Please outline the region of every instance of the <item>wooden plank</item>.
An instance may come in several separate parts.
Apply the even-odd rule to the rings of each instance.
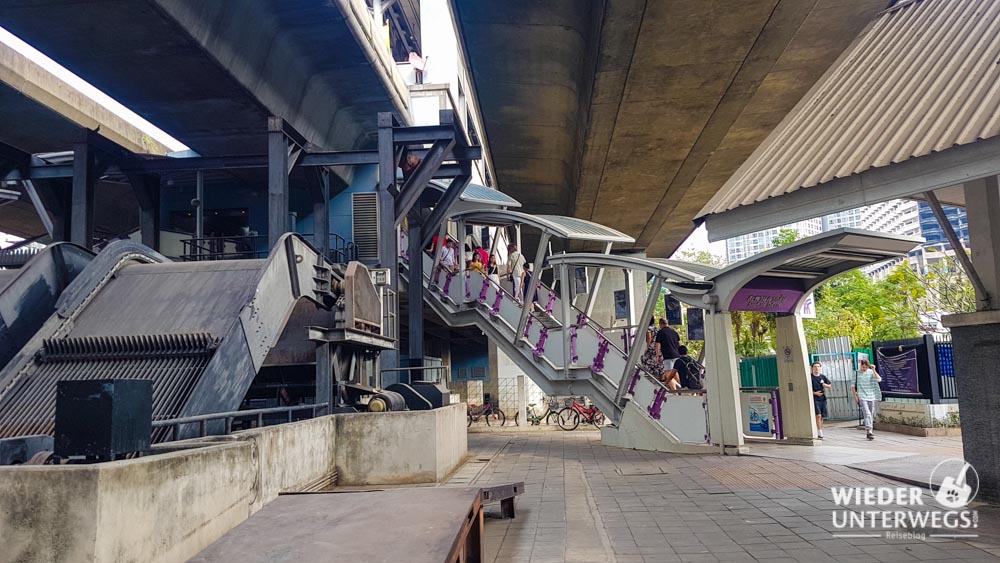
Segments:
[[[445,563],[482,560],[482,508],[479,488],[457,488],[427,487],[365,492],[289,495],[280,497],[211,545],[190,561],[195,562],[239,561],[243,563],[327,561],[404,561],[414,563]]]

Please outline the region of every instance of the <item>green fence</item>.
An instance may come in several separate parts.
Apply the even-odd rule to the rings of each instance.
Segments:
[[[742,358],[739,363],[740,379],[740,383],[741,387],[778,387],[777,359],[774,355],[754,358]]]

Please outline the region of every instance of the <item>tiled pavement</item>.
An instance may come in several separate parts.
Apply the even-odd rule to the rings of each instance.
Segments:
[[[755,457],[683,456],[603,447],[596,431],[534,433],[519,432],[470,434],[469,441],[473,461],[455,474],[452,483],[498,483],[525,480],[527,489],[517,502],[517,518],[510,520],[488,519],[485,528],[487,559],[496,563],[734,561],[894,561],[941,560],[1000,561],[1000,516],[995,509],[980,507],[980,532],[986,536],[975,541],[929,540],[888,540],[881,537],[833,538],[831,485],[893,485],[891,481],[840,465],[826,465],[805,461]],[[499,509],[490,507],[491,516]]]

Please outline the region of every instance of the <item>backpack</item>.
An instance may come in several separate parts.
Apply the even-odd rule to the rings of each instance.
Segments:
[[[705,367],[689,356],[684,356],[679,359],[684,363],[683,369],[678,370],[680,378],[680,382],[682,387],[693,390],[699,390],[703,389],[702,381],[704,377]]]

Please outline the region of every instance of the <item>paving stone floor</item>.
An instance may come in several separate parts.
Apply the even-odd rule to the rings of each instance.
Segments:
[[[830,486],[899,485],[893,481],[844,466],[769,457],[685,456],[603,447],[596,431],[534,433],[496,432],[468,435],[472,461],[455,474],[452,483],[498,483],[523,480],[527,487],[518,502],[516,519],[498,520],[498,506],[490,507],[485,529],[487,560],[497,563],[735,561],[779,561],[798,562],[831,561],[1000,561],[1000,510],[980,506],[980,539],[889,540],[882,537],[834,538]]]

